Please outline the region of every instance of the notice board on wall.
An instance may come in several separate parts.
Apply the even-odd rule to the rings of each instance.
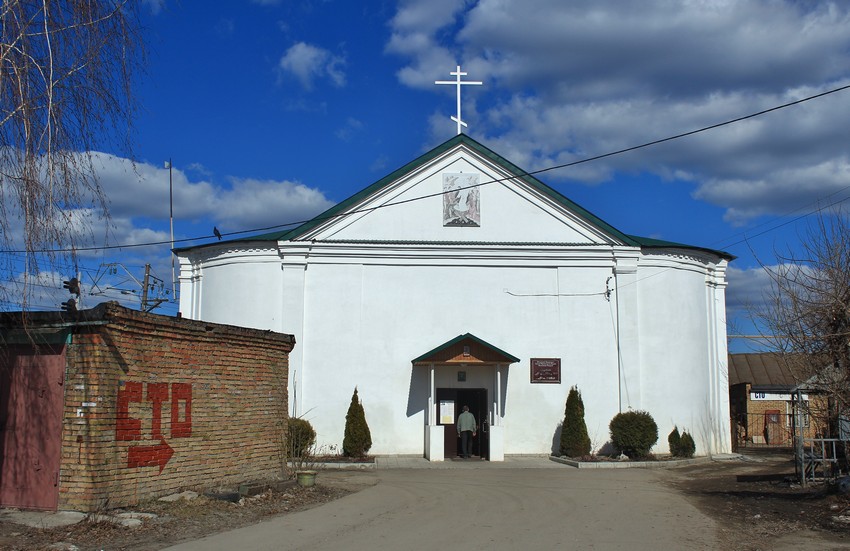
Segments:
[[[455,420],[455,402],[452,400],[440,400],[439,407],[439,414],[440,424],[454,424]]]
[[[561,362],[560,358],[531,358],[530,377],[532,383],[541,383],[560,384],[561,380]]]

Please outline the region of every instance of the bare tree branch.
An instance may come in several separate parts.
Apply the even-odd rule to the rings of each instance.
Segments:
[[[60,260],[75,263],[74,254],[60,259],[58,254],[37,252],[56,249],[75,249],[93,235],[75,212],[85,209],[94,211],[108,221],[107,199],[97,180],[91,154],[103,147],[131,156],[130,127],[137,106],[131,91],[133,76],[142,65],[144,55],[139,34],[138,5],[134,0],[4,0],[0,9],[0,242],[6,250],[26,250],[23,261],[11,255],[4,257],[6,282],[21,281],[23,285],[15,299],[26,307],[30,293],[28,282],[44,267],[52,267]]]
[[[831,407],[830,415],[833,428],[839,415],[846,414],[850,405],[850,220],[844,212],[830,213],[822,212],[810,225],[802,236],[800,252],[789,251],[778,255],[779,264],[773,267],[763,266],[773,285],[766,294],[764,305],[756,311],[754,316],[765,330],[766,338],[777,352],[781,352],[800,381],[811,380],[814,387],[829,395]]]

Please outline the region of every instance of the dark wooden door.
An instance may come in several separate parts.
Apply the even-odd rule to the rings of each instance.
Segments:
[[[43,346],[37,355],[30,346],[11,346],[0,353],[0,505],[27,509],[56,510],[58,505],[58,480],[61,457],[61,439],[64,395],[65,348],[52,351]]]
[[[489,460],[489,428],[487,424],[488,414],[487,392],[486,389],[458,389],[457,394],[457,401],[459,405],[458,416],[464,405],[469,406],[471,412],[475,418],[477,426],[477,431],[472,443],[472,456]]]
[[[475,417],[478,429],[472,443],[472,456],[484,459],[489,459],[489,434],[486,422],[488,415],[487,393],[486,389],[471,389],[437,388],[437,418],[440,424],[444,426],[444,458],[449,459],[458,458],[461,450],[461,440],[457,432],[456,426],[458,417],[463,410],[464,405],[469,406],[471,412]],[[443,418],[441,414],[441,408],[446,408],[450,405],[452,413],[452,421]]]
[[[438,421],[444,428],[444,459],[452,459],[457,457],[459,448],[459,439],[457,436],[456,425],[457,415],[459,414],[457,402],[457,390],[449,388],[439,388],[437,391],[437,397],[436,412]],[[446,415],[450,410],[451,414],[447,417]]]

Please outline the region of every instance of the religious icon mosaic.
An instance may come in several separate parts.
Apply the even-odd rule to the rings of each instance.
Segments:
[[[479,189],[480,179],[479,174],[445,173],[443,177],[443,226],[448,227],[480,227],[480,194]]]

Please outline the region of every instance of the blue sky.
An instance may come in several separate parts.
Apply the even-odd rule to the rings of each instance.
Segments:
[[[363,188],[455,134],[453,87],[432,84],[449,78],[457,63],[484,86],[464,87],[463,115],[469,135],[526,170],[537,170],[679,134],[850,84],[850,3],[769,0],[684,2],[615,0],[343,1],[232,0],[228,2],[147,1],[141,6],[150,63],[136,84],[141,108],[135,127],[135,166],[114,151],[97,152],[101,181],[111,200],[112,246],[169,241],[167,159],[173,159],[175,234],[181,245],[209,242],[214,225],[226,234],[306,219]],[[709,132],[598,161],[540,174],[540,179],[626,233],[724,249],[738,256],[729,271],[728,305],[730,333],[751,333],[744,311],[745,301],[757,301],[766,280],[757,263],[775,263],[774,250],[794,246],[805,220],[771,229],[821,204],[850,197],[850,91],[840,93]],[[113,298],[139,305],[132,281],[103,274],[102,262],[121,262],[140,280],[146,262],[167,285],[172,276],[168,244],[85,253],[79,261],[83,277],[85,306]],[[34,301],[54,309],[67,294]],[[732,350],[747,351],[753,343],[733,338]],[[175,315],[177,303],[165,303],[155,311]]]

